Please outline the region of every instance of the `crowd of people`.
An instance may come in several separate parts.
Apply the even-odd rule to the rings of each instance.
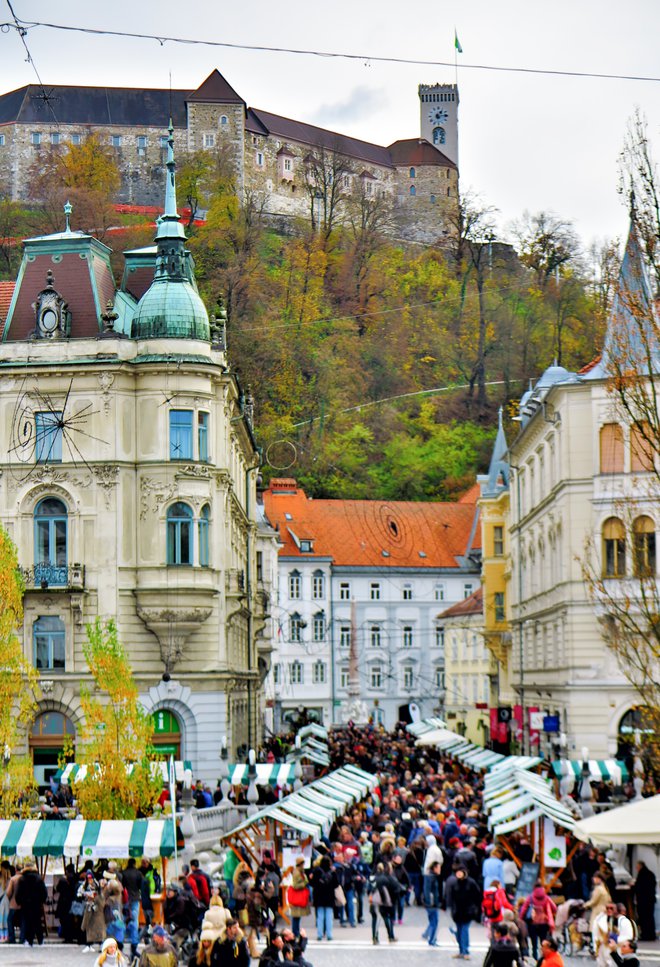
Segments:
[[[418,747],[403,726],[390,733],[375,727],[351,727],[331,732],[329,747],[333,768],[352,763],[377,777],[374,790],[339,819],[310,853],[299,855],[292,869],[281,870],[271,850],[265,849],[256,870],[248,857],[228,849],[222,869],[213,879],[195,859],[164,886],[164,927],[152,925],[152,896],[162,891],[159,875],[148,860],[129,860],[122,869],[114,862],[87,863],[80,872],[70,865],[54,886],[55,911],[62,938],[97,954],[98,967],[118,967],[139,955],[139,967],[174,967],[183,951],[190,965],[247,967],[257,957],[260,967],[274,967],[287,961],[306,967],[307,928],[321,942],[332,942],[336,930],[369,923],[373,944],[396,943],[398,930],[413,905],[424,910],[423,940],[431,947],[437,947],[441,916],[456,940],[456,959],[471,959],[471,925],[483,922],[490,942],[485,967],[514,967],[529,957],[544,967],[562,967],[561,948],[566,938],[587,944],[601,967],[636,967],[636,941],[654,939],[655,876],[642,862],[625,896],[605,855],[586,845],[577,851],[555,882],[552,896],[541,882],[519,889],[520,866],[533,860],[533,848],[523,833],[511,834],[505,847],[493,840],[482,805],[483,778],[433,749]],[[30,944],[41,943],[45,886],[34,867],[13,868],[5,860],[0,867],[0,940]]]

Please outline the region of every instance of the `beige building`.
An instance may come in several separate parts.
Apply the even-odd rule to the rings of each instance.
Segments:
[[[388,208],[388,231],[418,241],[435,242],[448,232],[458,201],[458,91],[454,84],[419,85],[422,125],[419,136],[382,146],[249,106],[216,69],[195,91],[57,86],[47,88],[49,104],[43,99],[43,89],[33,84],[0,96],[0,183],[15,199],[28,196],[31,170],[42,163],[44,153],[80,143],[93,132],[114,150],[121,175],[120,201],[132,204],[160,204],[168,142],[163,133],[172,117],[177,157],[199,150],[223,153],[231,162],[240,192],[283,228],[294,219],[309,219],[316,225],[337,222],[378,203]]]
[[[66,736],[75,736],[81,717],[80,688],[89,678],[82,650],[86,624],[98,617],[116,619],[122,643],[127,647],[145,707],[154,714],[154,741],[165,751],[192,762],[194,775],[215,780],[222,737],[226,735],[231,754],[260,741],[260,689],[268,667],[273,535],[255,511],[255,475],[259,461],[252,430],[252,405],[228,367],[223,326],[209,318],[196,289],[193,267],[176,210],[172,136],[168,140],[165,212],[159,221],[155,247],[126,254],[128,287],[116,292],[107,247],[90,236],[69,230],[69,213],[63,233],[27,240],[0,343],[0,519],[17,545],[26,585],[22,638],[26,658],[40,670],[42,696],[36,721],[24,725],[40,781],[46,780]]]
[[[560,716],[560,731],[566,736],[569,758],[579,758],[585,745],[592,758],[609,758],[622,751],[630,734],[631,710],[639,700],[602,635],[606,615],[591,600],[582,574],[585,562],[602,576],[612,594],[635,594],[635,581],[623,583],[633,575],[633,556],[625,547],[637,546],[639,526],[654,574],[658,517],[658,480],[641,451],[638,430],[616,405],[610,383],[615,354],[623,341],[634,340],[640,328],[631,310],[631,300],[640,312],[653,313],[651,292],[636,227],[632,222],[602,357],[576,374],[552,365],[520,402],[520,432],[509,448],[508,458],[512,472],[510,530],[511,554],[512,684],[522,705]]]
[[[485,746],[489,740],[489,712],[492,702],[493,682],[497,673],[496,661],[486,644],[483,632],[484,626],[483,593],[480,587],[468,597],[442,612],[437,619],[444,632],[445,678],[445,698],[442,716],[446,719],[449,728],[460,733],[476,744]]]

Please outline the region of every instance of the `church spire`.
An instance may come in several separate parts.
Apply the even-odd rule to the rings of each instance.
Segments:
[[[508,487],[510,474],[510,470],[506,455],[508,448],[503,425],[503,410],[500,406],[498,413],[498,429],[492,453],[487,480],[487,487],[482,493],[494,495],[500,490]]]
[[[155,279],[164,278],[173,281],[181,281],[185,279],[185,246],[186,236],[177,211],[174,147],[174,130],[171,118],[168,130],[167,149],[165,199],[164,211],[157,221],[157,232],[155,240],[158,250]]]
[[[588,379],[612,377],[618,374],[642,374],[652,369],[657,373],[660,359],[652,288],[641,241],[634,195],[631,191],[630,204],[630,227],[612,306],[609,316],[601,361],[582,377]]]

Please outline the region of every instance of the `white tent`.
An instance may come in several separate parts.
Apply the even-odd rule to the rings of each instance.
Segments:
[[[573,832],[577,838],[599,845],[619,844],[632,845],[660,845],[660,794],[652,797],[629,803],[621,807],[603,812],[576,823]]]

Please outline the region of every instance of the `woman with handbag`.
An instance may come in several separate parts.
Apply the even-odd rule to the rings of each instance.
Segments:
[[[91,870],[87,870],[83,883],[81,895],[84,906],[84,911],[81,923],[81,929],[86,939],[86,945],[82,952],[95,951],[104,941],[106,934],[104,912],[104,900],[97,882]]]
[[[309,881],[304,868],[305,860],[303,856],[299,856],[296,861],[295,867],[292,874],[292,882],[288,889],[287,900],[289,905],[291,918],[291,928],[296,938],[300,937],[300,922],[302,917],[310,914],[310,896]]]

